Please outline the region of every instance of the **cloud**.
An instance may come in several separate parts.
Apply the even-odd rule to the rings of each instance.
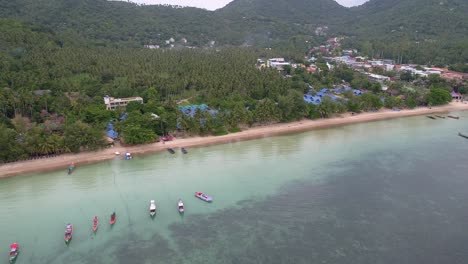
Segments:
[[[185,6],[189,6],[203,8],[210,10],[215,10],[223,7],[233,0],[131,0],[131,2],[149,4],[165,4]],[[347,7],[358,5],[365,3],[368,0],[335,0],[340,4]]]
[[[338,3],[344,6],[348,7],[360,5],[368,1],[369,0],[336,0]]]
[[[230,0],[133,0],[130,2],[149,4],[168,4],[172,5],[189,6],[203,8],[210,10],[214,10],[223,7],[230,2],[232,1]]]

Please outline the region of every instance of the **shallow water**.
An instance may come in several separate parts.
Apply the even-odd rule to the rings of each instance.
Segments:
[[[188,155],[163,153],[139,157],[129,161],[119,159],[79,168],[69,177],[65,171],[0,179],[0,255],[7,262],[8,246],[13,242],[19,242],[22,250],[17,263],[221,263],[466,263],[468,235],[468,164],[467,160],[468,140],[457,136],[458,131],[468,132],[468,112],[462,112],[460,120],[432,120],[423,116],[406,118],[313,131],[305,133],[201,148],[188,149]],[[64,229],[67,222],[74,223],[75,230],[72,242],[67,247],[63,240]],[[215,198],[211,205],[194,198],[194,191],[203,191]],[[154,219],[149,218],[148,207],[150,199],[156,200],[158,211]],[[181,217],[177,211],[177,200],[184,199],[187,212]],[[92,233],[93,215],[101,217],[97,234]],[[117,223],[111,228],[108,221],[113,210],[117,212]]]

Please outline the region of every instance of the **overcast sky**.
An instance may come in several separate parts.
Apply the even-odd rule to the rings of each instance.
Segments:
[[[186,6],[191,6],[213,10],[221,8],[233,0],[131,0],[131,2],[139,3],[152,4],[166,4]],[[349,7],[349,6],[360,5],[368,0],[335,0],[339,3],[343,5]]]

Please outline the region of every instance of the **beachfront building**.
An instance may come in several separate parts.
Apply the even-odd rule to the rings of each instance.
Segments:
[[[117,98],[106,96],[104,97],[104,101],[107,110],[114,110],[120,107],[125,107],[131,102],[138,102],[142,104],[143,104],[143,98],[139,97],[121,98]]]

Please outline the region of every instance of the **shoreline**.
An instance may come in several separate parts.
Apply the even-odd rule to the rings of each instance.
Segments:
[[[265,126],[254,127],[240,132],[221,136],[192,137],[177,139],[163,144],[160,142],[142,145],[127,147],[116,147],[108,148],[93,152],[84,152],[76,154],[64,154],[55,157],[14,162],[0,165],[0,178],[3,178],[26,174],[63,170],[64,174],[69,164],[74,162],[76,166],[91,164],[116,158],[115,152],[120,152],[122,156],[127,150],[134,155],[155,153],[164,151],[168,148],[178,148],[183,147],[188,148],[230,143],[268,137],[302,132],[333,127],[391,119],[437,113],[468,110],[468,104],[459,102],[453,102],[448,105],[430,108],[425,107],[409,110],[402,110],[397,112],[387,109],[376,112],[369,112],[353,115],[346,113],[336,117],[326,119],[310,120],[305,120],[288,123],[282,123]]]

